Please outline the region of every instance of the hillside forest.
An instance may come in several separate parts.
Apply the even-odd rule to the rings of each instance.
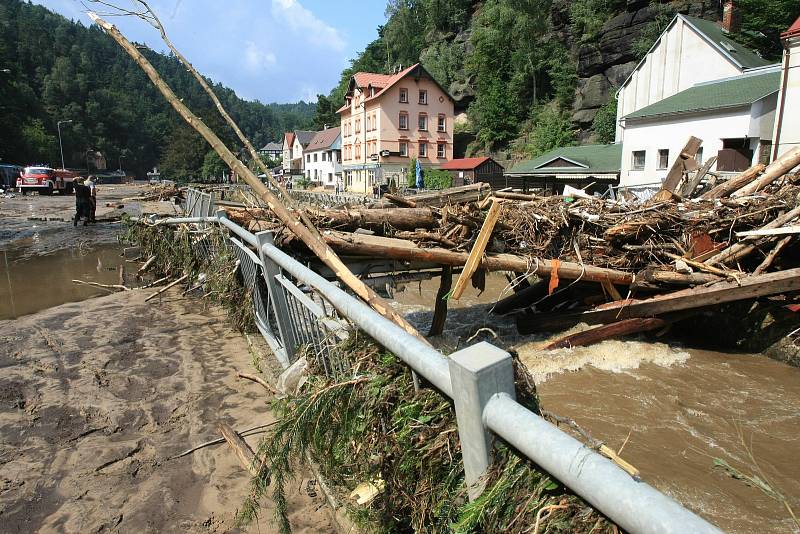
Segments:
[[[456,111],[466,112],[457,122],[456,135],[468,140],[467,155],[490,152],[502,159],[535,156],[554,147],[576,143],[613,141],[616,109],[614,93],[677,12],[716,21],[722,16],[722,0],[639,1],[635,0],[387,0],[387,23],[377,29],[377,37],[353,60],[329,95],[318,95],[316,124],[333,122],[351,74],[360,71],[391,73],[395,67],[420,62],[456,98]],[[750,46],[766,58],[778,61],[782,52],[779,36],[800,14],[796,0],[736,0],[741,26],[731,37]]]
[[[86,168],[86,151],[99,151],[104,155],[109,169],[122,168],[143,178],[155,165],[167,177],[200,179],[210,174],[220,175],[224,164],[197,133],[184,123],[125,52],[97,27],[86,27],[39,6],[18,0],[0,0],[0,68],[9,72],[0,72],[0,162],[23,164],[38,162],[61,166],[56,125],[59,120],[73,120],[61,126],[66,165],[70,168]],[[218,96],[242,129],[257,146],[281,139],[285,130],[310,127],[315,107],[310,103],[270,104],[242,100],[230,89],[219,84],[212,84]],[[211,101],[176,58],[146,50],[145,55],[176,93],[232,147],[239,147],[238,140],[212,107]]]

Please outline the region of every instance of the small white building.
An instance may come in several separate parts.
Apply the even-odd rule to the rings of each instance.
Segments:
[[[625,119],[625,131],[622,153],[620,184],[625,187],[660,186],[675,159],[691,136],[701,139],[703,143],[696,159],[701,163],[708,157],[717,156],[717,162],[713,168],[722,172],[741,172],[759,161],[770,162],[776,105],[781,70],[776,66],[755,70],[733,77],[699,84],[627,115]]]
[[[800,146],[800,16],[795,22],[782,36],[784,44],[784,51],[781,72],[780,91],[777,104],[777,114],[775,124],[773,160],[794,147]]]
[[[316,133],[312,131],[294,130],[296,131],[285,133],[283,143],[283,160],[282,164],[285,174],[299,175],[304,174],[304,150]]]
[[[306,178],[317,185],[330,189],[334,189],[337,182],[341,182],[342,175],[341,154],[341,144],[340,127],[325,129],[315,133],[304,150],[304,173]]]

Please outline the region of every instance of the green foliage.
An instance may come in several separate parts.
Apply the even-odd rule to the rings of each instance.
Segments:
[[[426,69],[442,87],[448,88],[455,79],[458,73],[463,67],[463,55],[459,47],[450,42],[444,41],[438,41],[423,51],[420,57],[420,61]]]
[[[142,176],[161,160],[183,122],[130,57],[109,37],[95,27],[88,28],[54,13],[41,6],[19,0],[0,0],[0,67],[10,69],[11,74],[0,74],[0,155],[4,161],[23,164],[32,162],[59,163],[56,121],[71,119],[73,123],[62,125],[64,156],[68,167],[85,167],[85,151],[90,148],[101,151],[109,162],[115,162],[120,155],[125,155],[125,169]],[[311,126],[312,104],[265,104],[240,100],[231,89],[216,83],[213,87],[225,107],[257,147],[280,138],[284,131]],[[206,94],[176,58],[146,50],[144,54],[185,103],[214,128],[218,135],[230,137],[230,128],[212,118],[217,115]],[[186,166],[198,174],[209,146],[205,145]],[[47,136],[57,139],[55,152]]]
[[[437,169],[425,169],[423,176],[424,185],[426,189],[445,189],[452,186],[453,180],[451,173],[445,170]]]
[[[532,119],[532,128],[525,147],[526,153],[531,157],[535,157],[547,151],[557,147],[574,145],[576,141],[575,133],[568,113],[554,106],[547,106],[536,112]]]
[[[222,178],[224,172],[228,172],[228,167],[214,150],[209,150],[205,155],[201,171],[201,176],[204,181],[217,181]]]
[[[336,112],[338,108],[333,100],[321,94],[317,94],[317,100],[316,107],[313,119],[313,128],[316,130],[322,130],[326,125],[332,127],[337,126],[340,122],[339,116]]]
[[[674,7],[670,4],[663,4],[656,0],[651,0],[650,7],[655,13],[654,19],[644,26],[638,37],[633,42],[631,47],[637,58],[643,58],[648,52],[653,45],[655,41],[666,28],[673,18],[676,12]]]
[[[739,11],[741,19],[741,30],[733,36],[736,40],[758,51],[766,59],[777,61],[781,58],[782,50],[780,36],[796,19],[800,14],[797,0],[738,0],[735,5]]]
[[[491,150],[512,140],[517,134],[519,122],[518,116],[519,103],[515,97],[506,89],[506,85],[499,79],[483,80],[483,86],[479,92],[476,99],[469,109],[470,120],[477,131],[477,138],[484,146]]]
[[[416,187],[416,166],[417,158],[411,158],[408,166],[406,172],[407,186],[411,188]],[[423,178],[424,181],[424,175]]]
[[[614,15],[624,9],[626,4],[625,0],[572,0],[569,4],[569,10],[570,22],[573,35],[577,35],[582,42],[586,42],[592,40],[596,37],[606,21]]]
[[[601,143],[610,143],[615,140],[616,128],[617,100],[612,97],[608,102],[599,109],[593,121],[592,127],[596,142]]]

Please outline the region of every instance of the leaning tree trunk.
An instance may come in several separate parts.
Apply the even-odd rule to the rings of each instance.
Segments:
[[[286,226],[299,238],[353,291],[379,313],[416,337],[425,340],[416,330],[383,299],[354,275],[329,246],[317,238],[315,234],[299,221],[280,201],[225,145],[214,132],[189,110],[160,76],[151,64],[132,43],[125,38],[117,28],[101,18],[93,11],[87,15],[118,43],[144,71],[156,87],[188,124],[198,131],[231,169],[235,170]]]

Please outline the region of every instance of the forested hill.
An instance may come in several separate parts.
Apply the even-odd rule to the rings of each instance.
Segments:
[[[0,69],[9,69],[10,73],[0,73],[0,161],[23,164],[33,162],[60,163],[56,123],[70,118],[74,123],[61,126],[67,167],[85,167],[86,149],[99,150],[106,156],[109,168],[116,169],[121,155],[123,167],[142,176],[156,164],[169,177],[200,176],[209,148],[195,132],[185,125],[140,69],[115,42],[95,27],[86,28],[40,6],[17,0],[0,0]],[[283,131],[310,126],[314,104],[265,104],[242,100],[230,89],[217,84],[214,90],[243,130],[257,146],[282,138]],[[197,83],[175,58],[149,51],[144,53],[178,95],[232,147],[239,146],[232,131],[226,127]]]
[[[378,29],[378,35],[343,73],[340,85],[318,100],[317,123],[332,121],[350,75],[357,71],[390,72],[394,67],[421,62],[457,100],[457,110],[466,110],[469,121],[458,120],[456,133],[470,142],[469,153],[495,152],[496,156],[513,158],[536,155],[555,146],[572,143],[613,140],[615,109],[614,93],[677,12],[716,21],[720,19],[723,1],[717,0],[387,0],[387,23]],[[736,0],[741,19],[741,30],[731,38],[744,42],[768,58],[778,60],[781,52],[779,36],[800,14],[797,0]]]

